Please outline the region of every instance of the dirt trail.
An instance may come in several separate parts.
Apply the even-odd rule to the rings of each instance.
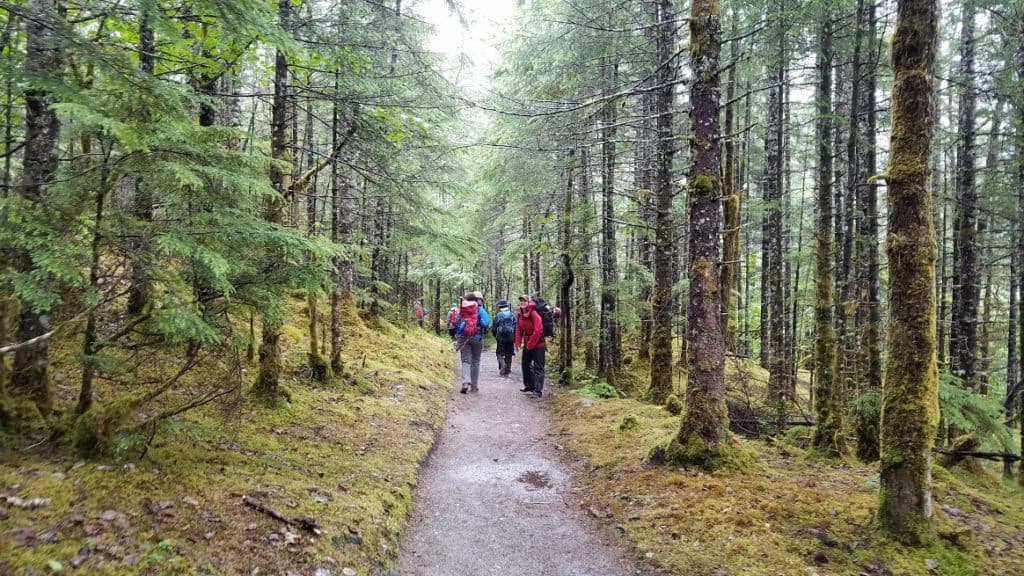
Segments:
[[[572,503],[566,469],[559,463],[552,443],[547,440],[548,422],[540,402],[522,394],[518,361],[510,378],[499,378],[494,352],[485,350],[481,368],[479,392],[463,395],[453,386],[447,424],[439,436],[438,444],[420,474],[410,526],[402,537],[398,569],[400,576],[625,576],[639,573],[615,544]]]

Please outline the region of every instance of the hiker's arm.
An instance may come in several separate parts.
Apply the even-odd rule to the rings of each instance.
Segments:
[[[530,336],[527,348],[531,350],[539,346],[543,338],[543,323],[539,314],[535,310],[530,316],[529,320],[533,326],[533,329]]]

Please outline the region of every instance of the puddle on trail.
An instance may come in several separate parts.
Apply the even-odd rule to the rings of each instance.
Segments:
[[[527,484],[533,487],[534,489],[547,488],[551,486],[550,479],[547,473],[538,471],[527,471],[522,474],[516,479],[518,482]]]

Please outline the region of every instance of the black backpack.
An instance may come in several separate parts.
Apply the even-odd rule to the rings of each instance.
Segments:
[[[543,329],[543,338],[554,337],[556,329],[553,310],[540,296],[533,296],[532,300],[535,304],[535,309],[541,317]]]

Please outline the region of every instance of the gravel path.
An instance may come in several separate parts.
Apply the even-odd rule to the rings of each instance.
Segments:
[[[640,573],[616,546],[572,503],[567,470],[559,463],[552,443],[547,439],[548,421],[539,401],[520,393],[521,381],[518,362],[509,378],[499,377],[494,352],[484,350],[478,393],[458,394],[458,384],[453,385],[447,421],[433,453],[420,473],[410,525],[402,537],[397,573],[404,576],[626,576]]]

